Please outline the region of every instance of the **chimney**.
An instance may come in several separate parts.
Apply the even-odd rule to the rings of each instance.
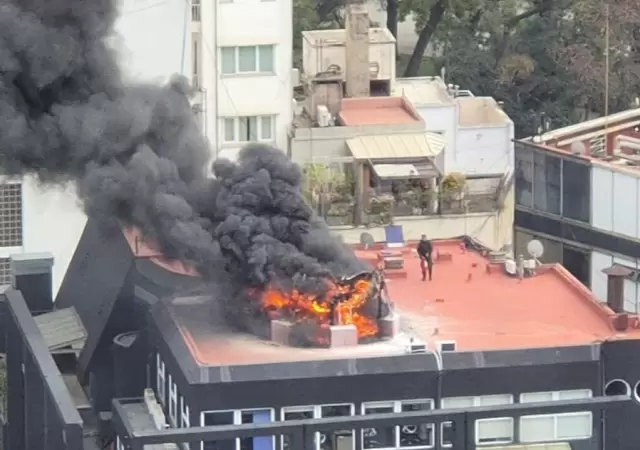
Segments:
[[[369,50],[369,18],[367,10],[363,4],[349,4],[346,13],[346,21],[345,25],[346,31],[346,96],[352,98],[370,96],[370,73]]]
[[[624,313],[624,282],[625,278],[632,274],[632,270],[617,264],[614,265],[601,271],[608,276],[607,288],[607,304],[610,309],[617,314]]]
[[[22,254],[15,254],[10,256],[10,264],[13,280],[12,286],[21,292],[26,302],[29,309],[32,314],[47,312],[53,310],[52,276],[53,256],[49,253],[24,253]]]

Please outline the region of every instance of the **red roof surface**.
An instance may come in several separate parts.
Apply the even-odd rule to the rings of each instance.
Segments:
[[[401,97],[371,97],[369,98],[350,98],[342,100],[339,115],[341,124],[345,126],[372,125],[418,124],[422,122],[421,118],[413,109],[410,104]]]
[[[482,351],[579,345],[612,339],[640,338],[640,320],[631,317],[630,328],[625,332],[616,332],[612,326],[613,312],[597,302],[591,293],[560,265],[541,265],[534,277],[519,279],[507,275],[501,266],[491,264],[479,252],[463,250],[459,241],[434,242],[434,254],[438,255],[434,267],[433,281],[421,281],[420,263],[412,245],[403,251],[404,269],[397,272],[387,271],[387,282],[390,296],[402,318],[402,336],[390,341],[344,348],[324,349],[304,349],[284,347],[249,336],[235,333],[220,335],[211,331],[190,329],[186,322],[181,325],[182,334],[194,357],[202,365],[253,364],[305,360],[334,359],[383,356],[404,352],[408,337],[414,336],[434,348],[438,341],[456,341],[458,351]],[[355,250],[362,259],[374,262],[378,259],[379,249]]]

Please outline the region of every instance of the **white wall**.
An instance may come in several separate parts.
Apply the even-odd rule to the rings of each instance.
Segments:
[[[640,171],[637,177],[630,173],[625,173],[598,166],[594,164],[591,171],[591,197],[592,223],[593,227],[606,231],[620,234],[636,239],[640,238],[640,179]]]
[[[147,80],[166,79],[177,72],[189,77],[191,42],[190,36],[191,14],[190,2],[182,0],[123,0],[120,7],[120,15],[115,24],[116,35],[113,40],[113,45],[117,52],[125,75],[135,80]]]
[[[455,167],[455,154],[457,123],[457,113],[455,104],[440,106],[430,106],[416,107],[417,111],[424,121],[425,125],[426,131],[431,132],[444,133],[446,141],[446,145],[443,172],[447,173],[453,171],[449,168]]]
[[[267,1],[263,0],[236,0],[232,2],[207,1],[202,3],[201,39],[202,43],[202,83],[207,99],[206,127],[209,140],[213,143],[217,143],[216,148],[222,149],[222,132],[220,118],[236,116],[275,115],[276,119],[274,144],[280,148],[286,150],[288,131],[293,115],[292,70],[292,0]],[[275,75],[221,75],[218,67],[219,47],[228,46],[245,46],[248,45],[275,45]],[[238,147],[227,147],[227,156],[236,151]]]
[[[503,174],[508,168],[513,169],[514,163],[513,124],[508,124],[501,126],[458,127],[455,145],[455,150],[451,158],[451,166],[447,168],[447,171],[461,172],[468,175],[479,174]]]
[[[593,251],[591,254],[591,289],[599,301],[606,302],[607,296],[607,276],[601,271],[610,267],[616,263],[632,268],[640,268],[640,260],[611,255]],[[624,290],[625,310],[631,313],[640,313],[640,287],[637,283],[630,280],[625,280]]]
[[[25,177],[22,184],[23,200],[23,246],[20,252],[32,253],[47,252],[52,253],[54,257],[53,278],[54,297],[57,292],[85,225],[86,219],[75,193],[73,186],[42,186],[33,177]]]

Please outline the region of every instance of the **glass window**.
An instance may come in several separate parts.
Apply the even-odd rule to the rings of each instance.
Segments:
[[[272,436],[260,436],[258,437],[238,439],[240,450],[252,450],[256,449],[265,450],[273,450],[275,446],[275,438]],[[262,410],[245,410],[240,413],[241,424],[255,424],[268,423],[273,421],[273,410],[269,409]]]
[[[441,434],[440,438],[441,442],[441,446],[444,448],[449,448],[453,447],[455,436],[456,430],[454,422],[443,422],[441,425]]]
[[[568,440],[587,439],[592,436],[593,421],[591,412],[578,412],[576,413],[568,413],[556,415],[557,425],[556,423],[557,433],[555,437],[558,440]]]
[[[538,258],[540,262],[547,264],[548,263],[563,263],[563,244],[557,241],[534,235],[516,228],[515,237],[515,254],[517,258],[520,254],[526,259],[530,257],[527,247],[530,241],[537,240],[541,242],[544,250],[542,255]]]
[[[253,142],[258,141],[259,134],[258,127],[258,118],[254,116],[246,117],[247,125],[247,131],[248,141]]]
[[[495,444],[507,444],[513,442],[514,438],[514,420],[510,417],[506,417],[504,418],[498,418],[482,419],[476,420],[475,426],[476,442],[477,445]]]
[[[538,442],[553,441],[555,438],[555,417],[552,415],[537,415],[535,416],[523,416],[520,420],[520,432],[519,441],[525,443]]]
[[[221,47],[221,74],[232,74],[236,73],[236,47]]]
[[[554,401],[554,397],[553,392],[537,392],[533,393],[524,393],[520,395],[520,403],[538,403]]]
[[[474,397],[451,397],[447,398],[442,398],[441,403],[441,408],[454,409],[462,409],[472,407],[475,405],[475,401]]]
[[[202,412],[202,426],[230,425],[234,424],[234,411],[211,411],[211,412]],[[236,443],[234,439],[229,439],[224,441],[211,441],[203,442],[202,450],[236,450]]]
[[[591,263],[590,252],[564,244],[563,247],[563,257],[562,262],[564,267],[578,280],[586,286],[590,288]]]
[[[561,211],[561,169],[562,161],[560,158],[552,156],[539,152],[534,152],[534,208],[547,213],[560,215]]]
[[[399,440],[400,447],[406,448],[417,447],[423,448],[428,447],[433,447],[435,444],[435,426],[432,424],[409,425],[399,426]],[[433,403],[431,400],[421,401],[415,401],[403,402],[401,405],[401,411],[403,412],[433,410]]]
[[[265,72],[270,73],[276,72],[274,70],[274,45],[264,45],[258,47],[259,63],[259,71],[265,73]]]
[[[586,399],[591,398],[593,395],[591,390],[587,389],[577,390],[557,391],[557,396],[558,400]]]
[[[515,157],[515,183],[516,203],[526,207],[533,207],[533,151],[522,144],[516,142]]]
[[[272,133],[273,125],[273,120],[271,116],[262,116],[260,120],[261,120],[261,137],[260,135],[261,140],[273,140],[273,131]]]
[[[336,450],[351,449],[355,447],[355,435],[354,430],[338,430],[328,434],[324,433],[318,433],[317,439],[318,439],[320,450]],[[337,405],[323,405],[320,409],[320,418],[335,417],[353,416],[355,412],[354,404],[339,404]]]
[[[591,185],[590,181],[591,171],[588,165],[564,159],[562,170],[563,178],[563,216],[572,219],[588,223],[590,222]]]
[[[520,441],[524,443],[553,441],[572,440],[587,439],[592,436],[593,421],[592,412],[581,412],[543,415],[523,416],[520,420]]]
[[[224,121],[224,142],[236,142],[236,129],[235,131],[236,120],[233,118],[225,118]]]
[[[238,48],[238,72],[242,73],[251,72],[257,72],[256,61],[256,46],[244,46]]]
[[[301,406],[299,407],[288,407],[282,408],[281,413],[281,420],[285,421],[294,420],[299,420],[314,419],[314,406]],[[290,436],[284,434],[281,439],[282,445],[283,450],[287,450],[290,449]]]
[[[376,428],[368,428],[362,430],[363,449],[379,449],[396,448],[396,426],[390,425]],[[394,405],[391,401],[387,403],[363,403],[362,410],[363,415],[383,414],[392,413],[394,412]]]
[[[475,406],[492,406],[509,404],[513,404],[513,396],[509,394],[502,395],[494,395],[482,396],[478,397]]]

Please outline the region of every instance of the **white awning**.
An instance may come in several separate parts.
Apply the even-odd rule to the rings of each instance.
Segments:
[[[411,159],[431,159],[436,157],[444,150],[445,142],[443,137],[434,133],[419,133],[415,134],[399,134],[385,135],[363,136],[350,139],[347,141],[347,145],[355,160],[368,160],[373,161],[388,160]]]
[[[419,173],[416,167],[412,164],[374,164],[373,167],[374,171],[379,178],[388,179],[393,178],[397,178],[418,177]]]

